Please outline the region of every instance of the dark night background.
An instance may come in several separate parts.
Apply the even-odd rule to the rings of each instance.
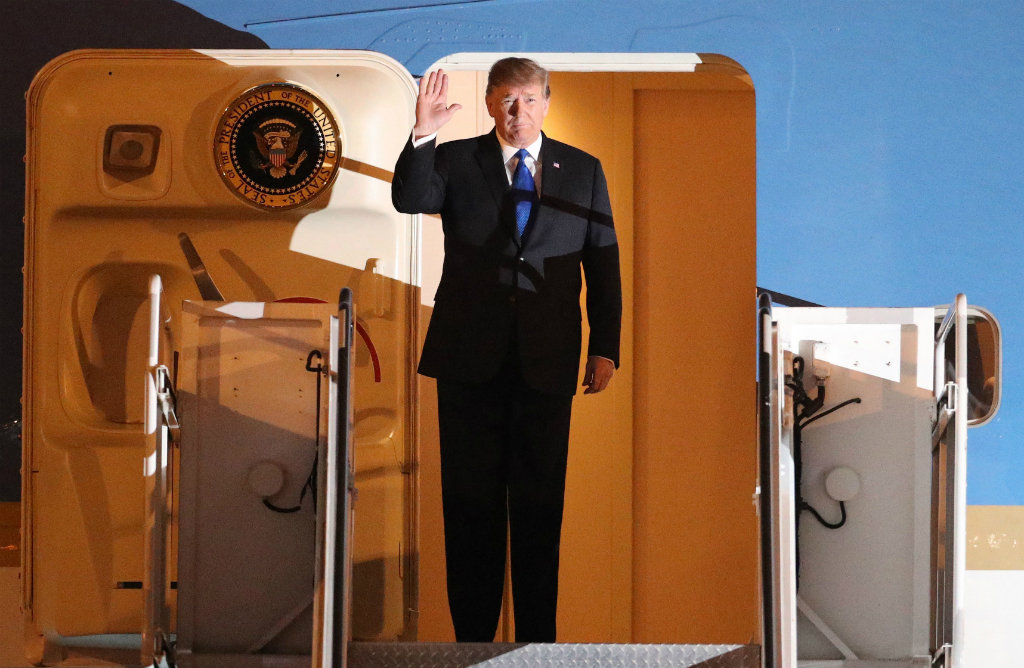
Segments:
[[[3,3],[4,35],[0,40],[0,71],[3,85],[0,89],[0,265],[0,502],[20,500],[20,432],[22,380],[22,272],[24,249],[23,219],[24,211],[25,95],[34,76],[48,61],[71,50],[93,48],[150,48],[199,49],[230,48],[245,49],[268,48],[262,40],[248,33],[234,30],[171,0],[104,0],[49,2],[16,1]]]

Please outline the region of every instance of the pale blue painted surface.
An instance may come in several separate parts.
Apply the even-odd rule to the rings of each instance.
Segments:
[[[443,56],[459,51],[716,52],[735,58],[752,73],[758,98],[758,283],[826,305],[919,306],[947,303],[958,290],[996,313],[1004,329],[1004,402],[996,422],[970,433],[969,502],[973,504],[1024,504],[1024,312],[1022,189],[1024,141],[1024,5],[1013,2],[885,2],[824,0],[689,2],[570,2],[499,0],[454,3],[407,0],[394,10],[395,0],[300,0],[290,1],[183,0],[209,17],[258,35],[273,48],[368,48],[394,56],[416,74]]]

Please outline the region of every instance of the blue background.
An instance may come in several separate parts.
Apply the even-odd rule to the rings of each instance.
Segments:
[[[370,49],[392,55],[416,75],[443,56],[462,51],[613,52],[712,52],[734,57],[752,74],[757,96],[758,170],[758,285],[818,303],[839,306],[930,306],[949,302],[957,291],[997,314],[1004,331],[1003,404],[995,421],[970,433],[967,498],[971,504],[1024,505],[1024,455],[1018,437],[1024,427],[1024,325],[1021,274],[1024,228],[1020,225],[1024,86],[1024,6],[1016,2],[871,1],[865,0],[614,2],[607,1],[485,0],[462,2],[396,0],[184,0],[185,7],[170,2],[122,3],[94,0],[87,18],[67,27],[37,18],[50,11],[71,13],[72,2],[60,10],[45,2],[21,13],[22,23],[37,23],[47,36],[41,41],[15,25],[11,34],[24,50],[44,43],[56,51],[24,71],[29,75],[62,50],[92,46],[240,47]],[[20,279],[13,251],[4,263],[12,323]],[[5,325],[2,350],[19,368],[20,336]],[[18,135],[4,136],[4,153],[18,156]],[[11,382],[3,405],[13,408],[20,389]],[[71,35],[66,43],[53,41],[61,30]],[[28,88],[20,79],[11,90]],[[20,195],[11,183],[12,201]]]

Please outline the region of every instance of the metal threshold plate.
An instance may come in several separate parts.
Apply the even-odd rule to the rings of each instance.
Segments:
[[[670,666],[674,668],[760,668],[760,649],[758,645],[603,644],[430,643],[352,642],[349,648],[348,668],[467,668],[471,666],[486,668],[502,668],[527,665],[533,668],[581,668],[595,666],[603,668],[653,668]]]

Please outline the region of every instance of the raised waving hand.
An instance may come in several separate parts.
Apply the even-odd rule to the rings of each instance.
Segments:
[[[432,134],[436,132],[451,119],[455,112],[462,108],[459,104],[447,105],[448,77],[442,70],[438,70],[420,79],[416,107],[416,123],[414,127],[414,137],[418,139]]]

